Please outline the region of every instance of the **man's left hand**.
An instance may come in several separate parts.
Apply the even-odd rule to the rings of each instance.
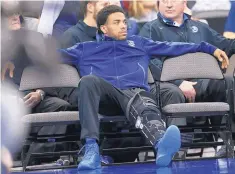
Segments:
[[[222,64],[222,69],[226,69],[227,68],[229,64],[229,60],[225,52],[219,49],[216,49],[214,53],[214,55]]]
[[[30,108],[33,108],[40,103],[41,99],[40,93],[38,92],[32,92],[30,93],[24,97],[25,105]]]

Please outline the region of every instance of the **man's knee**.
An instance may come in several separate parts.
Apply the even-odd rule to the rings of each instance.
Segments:
[[[226,88],[225,81],[223,80],[210,80],[210,82],[208,86],[209,90],[208,88],[209,91],[207,91],[210,95],[211,96],[210,100],[214,101],[213,102],[217,101],[220,102],[225,101],[226,97]],[[228,84],[230,80],[228,78],[227,80],[227,84]]]
[[[225,81],[223,80],[210,80],[210,81],[209,85],[215,89],[216,90],[221,91],[219,92],[224,92],[226,90],[225,87]],[[227,83],[228,83],[232,80],[230,78],[227,78]]]
[[[52,112],[64,111],[69,110],[70,106],[71,106],[68,102],[57,97],[45,97],[45,99],[37,106],[32,110],[33,113],[37,113]]]
[[[145,91],[141,91],[134,96],[132,98],[129,102],[127,107],[126,114],[129,119],[131,123],[135,124],[135,127],[141,129],[141,132],[147,137],[149,141],[152,145],[163,136],[165,129],[165,124],[161,117],[161,113],[153,95],[150,93]]]
[[[170,83],[162,83],[160,84],[160,88],[162,104],[163,107],[169,104],[181,103],[185,103],[185,97],[184,95],[178,86],[175,85]]]
[[[71,104],[64,100],[57,98],[55,102],[55,106],[56,104],[58,108],[57,111],[69,111],[71,107]]]
[[[132,97],[128,104],[126,111],[126,115],[130,120],[132,116],[133,116],[135,121],[136,117],[141,116],[147,113],[154,117],[159,116],[157,117],[161,118],[161,113],[153,95],[151,93],[144,91],[142,91],[136,94],[136,95]]]
[[[83,88],[83,87],[87,89],[88,88],[93,88],[94,86],[95,85],[99,83],[99,78],[96,76],[92,75],[88,75],[83,77],[82,77],[79,83],[79,88]]]

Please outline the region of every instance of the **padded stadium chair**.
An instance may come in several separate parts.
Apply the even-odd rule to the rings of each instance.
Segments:
[[[59,65],[51,70],[46,70],[39,67],[31,66],[33,67],[27,67],[24,71],[22,75],[20,87],[21,91],[33,89],[37,89],[45,87],[77,87],[78,83],[80,79],[76,69],[70,66],[66,65]],[[66,125],[73,123],[79,123],[78,112],[52,112],[50,113],[43,113],[31,114],[25,115],[22,119],[26,126],[31,127],[37,127],[49,125],[63,124]],[[59,136],[52,137],[48,136],[48,137],[44,136],[30,135],[24,145],[29,145],[29,149],[26,155],[23,147],[21,158],[24,172],[31,158],[31,154],[33,158],[33,153],[34,145],[39,142],[49,142],[55,140]]]
[[[226,78],[231,79],[231,77],[234,83],[235,77],[235,54],[230,57],[230,62],[229,66],[226,71],[225,76]],[[235,95],[234,91],[235,89],[235,85],[233,82],[232,86],[233,84],[232,89],[233,87],[233,94],[232,94],[229,96],[233,98],[231,99],[232,101],[233,102],[231,108],[232,106],[231,110],[233,111],[232,113],[233,117],[232,128],[233,136],[233,140],[235,140],[235,105],[234,107],[235,101],[234,103],[235,99]]]
[[[225,23],[229,12],[228,10],[218,10],[214,11],[210,11],[196,12],[193,13],[193,17],[201,19],[205,19],[208,23],[210,27],[217,31],[218,33],[223,34],[224,30]]]
[[[22,91],[32,89],[38,89],[48,87],[77,87],[80,79],[79,75],[74,67],[67,65],[61,64],[50,70],[45,70],[41,68],[33,66],[25,68],[21,79],[20,90]],[[143,151],[152,150],[151,146],[132,147],[120,148],[114,148],[102,149],[103,140],[114,138],[127,137],[127,138],[140,137],[141,135],[139,131],[131,127],[128,121],[125,116],[117,116],[107,117],[100,115],[99,117],[101,124],[111,124],[115,123],[115,128],[114,132],[100,132],[101,150],[105,153],[117,153],[121,151],[133,151],[138,152]],[[76,155],[79,150],[75,151],[52,152],[42,153],[33,153],[33,147],[36,143],[59,142],[80,142],[79,132],[75,135],[48,135],[44,136],[34,135],[30,135],[26,140],[24,144],[30,146],[27,152],[23,149],[21,154],[21,158],[23,167],[24,172],[31,158],[47,156],[59,155]],[[64,111],[62,112],[41,113],[31,114],[25,115],[22,120],[26,126],[30,127],[34,127],[50,125],[60,125],[79,124],[79,112],[73,111]],[[149,70],[149,82],[154,83],[153,78]]]
[[[216,117],[220,116],[225,118],[226,123],[219,125],[207,125],[183,126],[179,126],[182,133],[186,133],[201,134],[205,133],[214,135],[220,132],[225,133],[226,143],[225,141],[227,156],[229,157],[234,155],[227,150],[232,149],[233,145],[231,127],[231,123],[232,117],[230,107],[230,101],[226,102],[214,102],[192,103],[171,104],[162,108],[163,117],[166,118],[167,127],[169,119],[174,118],[204,117],[208,118],[209,116]],[[167,82],[172,80],[183,79],[204,79],[202,78],[209,79],[225,80],[218,63],[214,57],[210,55],[202,53],[195,53],[191,54],[188,54],[170,59],[166,59],[163,64],[163,67],[161,77],[161,82]],[[221,142],[217,142],[215,140],[211,142],[186,143],[184,147],[211,147],[215,146],[222,145]],[[230,95],[229,91],[226,91],[228,95]],[[226,87],[227,90],[231,88]]]
[[[232,78],[234,81],[235,77],[235,54],[231,56],[229,60],[230,60],[229,65],[226,71],[225,76],[225,77],[230,78]],[[234,110],[233,115],[233,119],[235,122],[235,108],[233,104],[233,107]],[[233,94],[232,93],[233,97],[233,102],[234,104],[235,99],[235,95]],[[235,90],[235,86],[233,86],[233,91]]]

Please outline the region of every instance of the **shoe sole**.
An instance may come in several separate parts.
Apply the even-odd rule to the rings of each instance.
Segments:
[[[78,165],[77,169],[78,171],[91,170],[101,169],[101,165],[99,166],[93,167],[89,166],[85,166],[79,167]]]
[[[162,151],[166,152],[165,154],[161,154],[160,156],[157,155],[156,161],[156,165],[160,167],[165,167],[169,165],[172,160],[173,157],[176,152],[178,152],[181,146],[181,138],[179,128],[173,125],[169,127],[168,128],[165,133],[163,137],[160,141],[158,147],[158,151],[161,152],[161,149],[165,149]]]
[[[97,161],[96,161],[94,166],[89,165],[85,164],[82,164],[82,162],[79,163],[77,168],[79,171],[86,170],[94,170],[102,168],[101,167],[101,161],[99,160]]]

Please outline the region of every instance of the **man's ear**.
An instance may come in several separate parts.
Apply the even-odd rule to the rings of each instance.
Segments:
[[[94,3],[93,2],[89,2],[87,5],[87,12],[92,13],[94,12]]]
[[[101,31],[105,34],[107,34],[107,27],[105,25],[101,25],[100,27]]]

